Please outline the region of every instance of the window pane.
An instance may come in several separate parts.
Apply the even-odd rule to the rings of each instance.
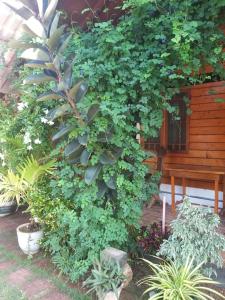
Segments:
[[[174,152],[185,151],[187,148],[187,144],[186,142],[187,138],[186,134],[187,130],[187,126],[186,122],[187,118],[187,108],[186,104],[183,99],[186,95],[184,94],[180,94],[174,98],[172,102],[172,106],[176,107],[175,108],[176,113],[168,114],[168,150]]]

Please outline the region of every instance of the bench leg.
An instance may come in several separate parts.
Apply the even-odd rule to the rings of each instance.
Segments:
[[[172,206],[172,212],[174,213],[176,212],[175,201],[175,180],[174,176],[171,176],[171,191],[172,203],[171,208]]]
[[[219,181],[217,180],[215,180],[215,200],[214,211],[217,215],[218,213],[218,205],[219,199],[218,201],[219,186]]]

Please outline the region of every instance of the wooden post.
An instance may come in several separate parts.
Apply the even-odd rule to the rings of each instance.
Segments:
[[[219,185],[219,181],[217,178],[215,181],[215,199],[214,212],[218,214],[218,195]]]
[[[225,175],[223,175],[223,181],[222,179],[223,185],[223,207],[225,210]]]
[[[163,206],[162,221],[162,230],[163,236],[165,233],[165,228],[166,214],[166,198],[167,197],[163,196]]]
[[[171,190],[172,204],[172,212],[174,213],[176,212],[175,201],[175,180],[174,176],[171,176]]]

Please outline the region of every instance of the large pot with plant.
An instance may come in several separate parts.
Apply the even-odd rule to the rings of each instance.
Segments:
[[[123,275],[123,270],[119,264],[111,261],[101,260],[103,261],[96,261],[93,266],[92,273],[89,278],[85,281],[84,286],[89,287],[88,293],[95,292],[99,300],[118,300],[120,296],[123,286],[124,281],[125,282],[126,278],[124,274]]]
[[[25,203],[29,204],[32,200],[29,196],[31,191],[35,188],[41,176],[47,173],[50,173],[54,166],[54,161],[50,161],[44,164],[40,164],[37,160],[32,157],[30,157],[22,164],[17,168],[16,173],[9,169],[6,175],[2,175],[0,179],[0,190],[1,194],[0,197],[1,201],[6,203],[15,198],[18,206],[21,204],[21,199]],[[40,241],[43,236],[43,232],[40,225],[33,217],[29,223],[23,224],[17,227],[17,232],[18,242],[21,249],[24,253],[30,255],[34,254],[38,252],[40,247]]]

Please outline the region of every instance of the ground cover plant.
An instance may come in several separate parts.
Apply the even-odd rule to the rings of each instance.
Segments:
[[[143,151],[135,136],[140,133],[143,137],[156,136],[162,123],[163,109],[172,111],[169,102],[182,86],[201,82],[209,75],[203,74],[199,77],[198,70],[209,63],[222,78],[224,69],[220,66],[224,58],[223,46],[224,36],[219,27],[222,21],[223,5],[217,1],[193,3],[196,1],[124,1],[128,13],[119,20],[116,26],[111,21],[92,24],[87,32],[61,26],[60,14],[54,11],[58,1],[50,1],[38,1],[39,13],[35,22],[33,16],[32,5],[27,2],[25,9],[27,18],[25,26],[30,37],[17,45],[28,48],[19,54],[26,65],[22,75],[25,84],[21,89],[27,93],[20,98],[22,103],[30,102],[21,112],[25,118],[20,118],[20,124],[26,123],[26,118],[31,120],[33,113],[40,118],[35,118],[36,123],[29,122],[29,129],[33,136],[26,134],[27,150],[33,152],[36,148],[35,140],[39,129],[43,140],[43,153],[57,159],[57,168],[52,176],[40,188],[40,196],[35,196],[36,201],[43,204],[43,194],[48,190],[50,199],[48,203],[49,213],[31,204],[31,210],[34,215],[36,210],[44,222],[47,215],[46,238],[44,245],[53,256],[53,260],[62,272],[68,275],[74,282],[86,272],[101,250],[108,245],[126,249],[129,243],[130,233],[134,228],[138,228],[143,205],[157,190],[158,176],[146,176],[148,168],[141,162],[151,154]],[[52,210],[51,200],[56,204]],[[22,11],[14,10],[23,16]],[[26,114],[27,109],[31,114]]]
[[[172,233],[168,240],[163,243],[160,248],[159,254],[174,261],[179,266],[184,265],[187,257],[193,257],[193,265],[196,266],[202,263],[201,267],[204,273],[210,276],[215,272],[215,266],[222,269],[223,263],[223,259],[220,253],[225,250],[225,239],[223,235],[218,232],[218,227],[220,223],[220,217],[217,215],[212,213],[210,209],[199,207],[193,207],[189,199],[185,199],[182,205],[178,209],[178,215],[176,220],[172,221],[171,227],[172,229]]]

